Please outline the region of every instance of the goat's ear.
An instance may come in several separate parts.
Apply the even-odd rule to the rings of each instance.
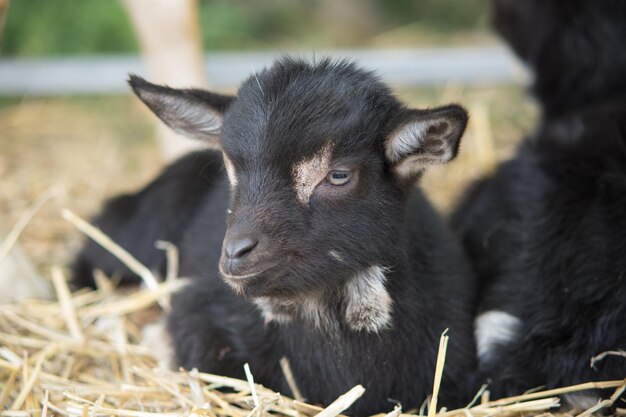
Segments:
[[[214,144],[218,144],[224,113],[234,99],[232,96],[227,96],[196,89],[175,89],[150,83],[142,78],[131,74],[128,82],[136,95],[167,125],[175,131],[187,137],[210,142]]]
[[[461,137],[466,127],[468,118],[467,112],[459,105],[450,105],[443,107],[425,110],[408,110],[397,118],[391,128],[391,132],[386,139],[385,148],[386,157],[396,176],[403,180],[413,180],[419,176],[427,166],[446,163],[454,158],[457,153]]]

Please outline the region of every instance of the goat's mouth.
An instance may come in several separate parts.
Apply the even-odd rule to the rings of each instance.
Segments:
[[[282,268],[280,263],[276,263],[257,265],[244,271],[237,268],[230,270],[227,265],[220,263],[219,270],[221,278],[238,296],[249,297],[267,296],[284,292],[283,284],[286,271]]]
[[[256,277],[266,272],[273,268],[273,267],[250,273],[237,275],[227,273],[220,267],[220,272],[222,276],[228,279],[237,280],[243,280]]]
[[[239,281],[254,278],[264,274],[274,269],[279,265],[276,264],[272,264],[264,266],[260,266],[257,268],[242,268],[237,265],[237,262],[229,260],[219,262],[219,272],[226,280],[237,280]]]

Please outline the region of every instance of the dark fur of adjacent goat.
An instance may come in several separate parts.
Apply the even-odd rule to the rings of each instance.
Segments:
[[[286,58],[246,81],[234,98],[197,90],[175,90],[132,77],[130,83],[137,95],[167,124],[178,132],[219,145],[223,152],[207,150],[184,157],[167,168],[159,178],[138,193],[110,201],[95,223],[152,269],[163,269],[164,258],[152,247],[156,239],[172,240],[181,250],[181,276],[195,277],[190,285],[175,297],[167,325],[175,347],[177,365],[228,375],[243,377],[242,365],[248,361],[257,381],[282,393],[290,393],[278,361],[287,356],[301,392],[310,402],[327,404],[358,383],[367,388],[365,396],[354,405],[352,412],[359,415],[390,410],[396,400],[406,407],[419,406],[431,392],[439,337],[449,327],[450,341],[441,396],[446,407],[464,405],[475,391],[467,382],[476,362],[472,332],[474,281],[460,248],[414,183],[428,165],[447,162],[455,156],[468,117],[463,109],[454,105],[428,110],[406,109],[375,76],[348,63],[324,61],[314,64]],[[90,285],[93,267],[132,276],[120,264],[93,243],[88,243],[74,264],[75,284]]]
[[[495,1],[495,24],[535,74],[533,90],[543,110],[542,120],[536,132],[522,143],[515,158],[501,165],[493,176],[476,184],[456,210],[453,221],[481,279],[481,311],[475,323],[482,380],[492,379],[491,391],[496,396],[520,394],[528,389],[544,385],[551,388],[597,380],[626,378],[626,359],[611,355],[591,368],[590,358],[605,351],[626,349],[626,51],[626,3],[618,1],[511,1]],[[571,406],[585,407],[595,404],[597,396],[576,395],[567,398]]]

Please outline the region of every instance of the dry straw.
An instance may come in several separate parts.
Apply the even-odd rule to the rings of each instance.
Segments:
[[[142,345],[141,315],[160,303],[167,306],[168,297],[186,282],[172,277],[172,268],[169,279],[162,283],[154,282],[149,287],[122,294],[115,290],[101,277],[96,281],[104,284],[97,290],[82,290],[71,294],[61,270],[55,268],[51,274],[58,301],[24,300],[0,305],[0,411],[0,417],[62,416],[93,417],[109,416],[136,417],[193,416],[212,417],[230,416],[241,417],[268,415],[295,417],[319,416],[330,417],[340,415],[364,394],[367,388],[357,385],[325,408],[305,403],[299,393],[297,401],[254,383],[254,369],[246,368],[247,381],[190,370],[171,371],[159,368],[150,348]],[[455,410],[437,409],[437,398],[444,365],[448,337],[444,333],[441,340],[433,391],[427,416],[492,416],[547,415],[559,405],[558,395],[600,388],[616,388],[613,395],[580,415],[587,416],[613,405],[626,388],[626,381],[607,381],[539,392],[493,401],[481,392],[475,397],[484,399],[478,404]],[[281,364],[294,392],[299,392],[287,360]],[[416,414],[404,414],[398,405],[379,417],[398,417]],[[178,258],[170,245],[160,244],[172,260]],[[114,243],[101,238],[110,249]],[[75,223],[85,226],[79,218]],[[81,228],[93,233],[93,228]],[[145,273],[143,265],[139,270]]]

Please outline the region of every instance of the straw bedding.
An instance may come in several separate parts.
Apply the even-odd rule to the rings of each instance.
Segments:
[[[319,416],[326,417],[339,415],[361,396],[366,388],[358,385],[324,408],[292,399],[254,383],[253,378],[254,369],[246,368],[247,381],[188,370],[171,371],[160,366],[153,349],[142,344],[142,329],[146,323],[159,317],[169,304],[169,295],[185,284],[185,280],[176,278],[176,249],[162,243],[171,264],[169,276],[162,284],[155,281],[148,270],[103,235],[70,212],[65,212],[64,217],[119,257],[146,279],[147,288],[124,291],[115,290],[106,277],[97,276],[98,290],[86,290],[70,293],[63,272],[56,267],[51,274],[56,294],[55,301],[24,300],[0,304],[0,411],[0,416],[134,416],[138,417],[177,416],[233,416],[240,417],[265,415],[288,416]],[[390,405],[389,416],[413,415],[444,416],[489,416],[546,415],[560,405],[558,395],[596,388],[616,388],[614,395],[579,415],[586,416],[610,406],[626,388],[626,380],[591,383],[556,390],[536,392],[512,398],[490,401],[487,390],[477,393],[475,400],[464,409],[452,410],[437,407],[437,395],[445,358],[447,337],[442,335],[432,398],[419,410],[406,410]],[[297,393],[297,383],[290,374],[288,361],[281,364],[293,391]],[[617,410],[626,416],[626,410]]]

